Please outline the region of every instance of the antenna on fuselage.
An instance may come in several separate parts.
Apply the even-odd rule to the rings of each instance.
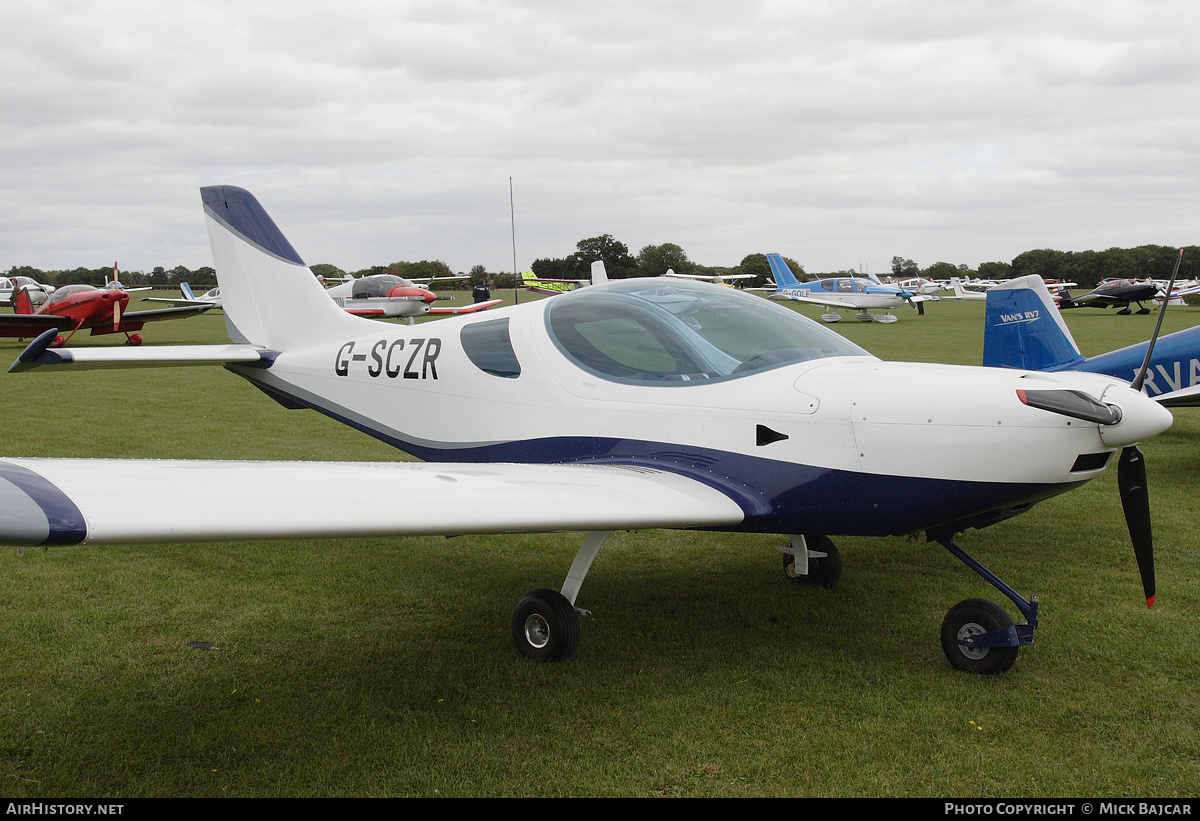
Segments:
[[[519,304],[519,300],[520,280],[517,274],[515,234],[515,211],[513,203],[513,195],[512,176],[509,177],[510,191],[510,218],[512,230],[513,270],[514,294],[514,304]]]

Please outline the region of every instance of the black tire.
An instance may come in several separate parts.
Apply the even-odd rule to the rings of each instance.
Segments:
[[[578,616],[572,604],[559,592],[547,589],[540,589],[532,592],[522,599],[515,609],[512,621],[512,636],[517,648],[522,655],[544,661],[563,661],[573,656],[578,647],[580,636],[580,625]]]
[[[789,579],[802,586],[830,588],[836,586],[841,576],[843,564],[840,552],[832,540],[828,536],[804,534],[804,537],[809,549],[828,554],[823,557],[808,557],[808,573],[803,575],[795,573],[793,556],[784,553],[784,570]]]
[[[941,642],[944,653],[953,667],[966,672],[983,675],[992,675],[1008,671],[1015,662],[1019,648],[1015,646],[968,649],[958,643],[960,638],[1012,627],[1015,623],[1004,609],[991,601],[980,599],[967,599],[951,608],[944,619],[941,631]]]

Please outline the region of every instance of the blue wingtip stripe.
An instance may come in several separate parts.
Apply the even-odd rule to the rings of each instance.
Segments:
[[[81,543],[87,537],[87,523],[81,511],[62,490],[38,473],[13,463],[0,461],[0,537],[0,543],[43,545],[71,545]]]

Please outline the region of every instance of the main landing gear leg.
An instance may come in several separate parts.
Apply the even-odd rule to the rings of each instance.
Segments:
[[[561,592],[545,589],[535,590],[522,599],[514,612],[512,623],[512,637],[521,655],[546,661],[561,661],[570,658],[577,651],[580,635],[579,615],[589,613],[574,607],[577,595],[595,557],[611,535],[612,531],[588,533],[569,570]]]
[[[1037,625],[1039,598],[1035,595],[1028,602],[994,574],[960,548],[950,537],[936,539],[939,543],[1011,600],[1025,618],[1026,622],[1015,624],[1004,609],[995,603],[982,599],[968,599],[954,606],[946,615],[941,630],[941,647],[953,667],[968,672],[987,675],[1008,671],[1015,662],[1019,646],[1033,644],[1033,632]]]

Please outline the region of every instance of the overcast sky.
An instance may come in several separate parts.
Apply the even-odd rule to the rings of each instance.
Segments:
[[[1200,2],[1019,0],[624,0],[571,3],[554,0],[192,0],[182,3],[147,0],[5,0],[0,13],[0,267],[94,268],[118,262],[127,270],[212,264],[197,189],[210,184],[238,184],[254,193],[305,259],[353,270],[400,260],[441,259],[457,270],[512,271],[511,177],[517,269],[526,270],[535,258],[568,256],[580,239],[611,233],[635,254],[646,244],[678,243],[695,263],[730,267],[750,253],[779,251],[812,271],[889,270],[892,257],[975,266],[1037,248],[1080,250],[1147,244],[1200,244]]]

